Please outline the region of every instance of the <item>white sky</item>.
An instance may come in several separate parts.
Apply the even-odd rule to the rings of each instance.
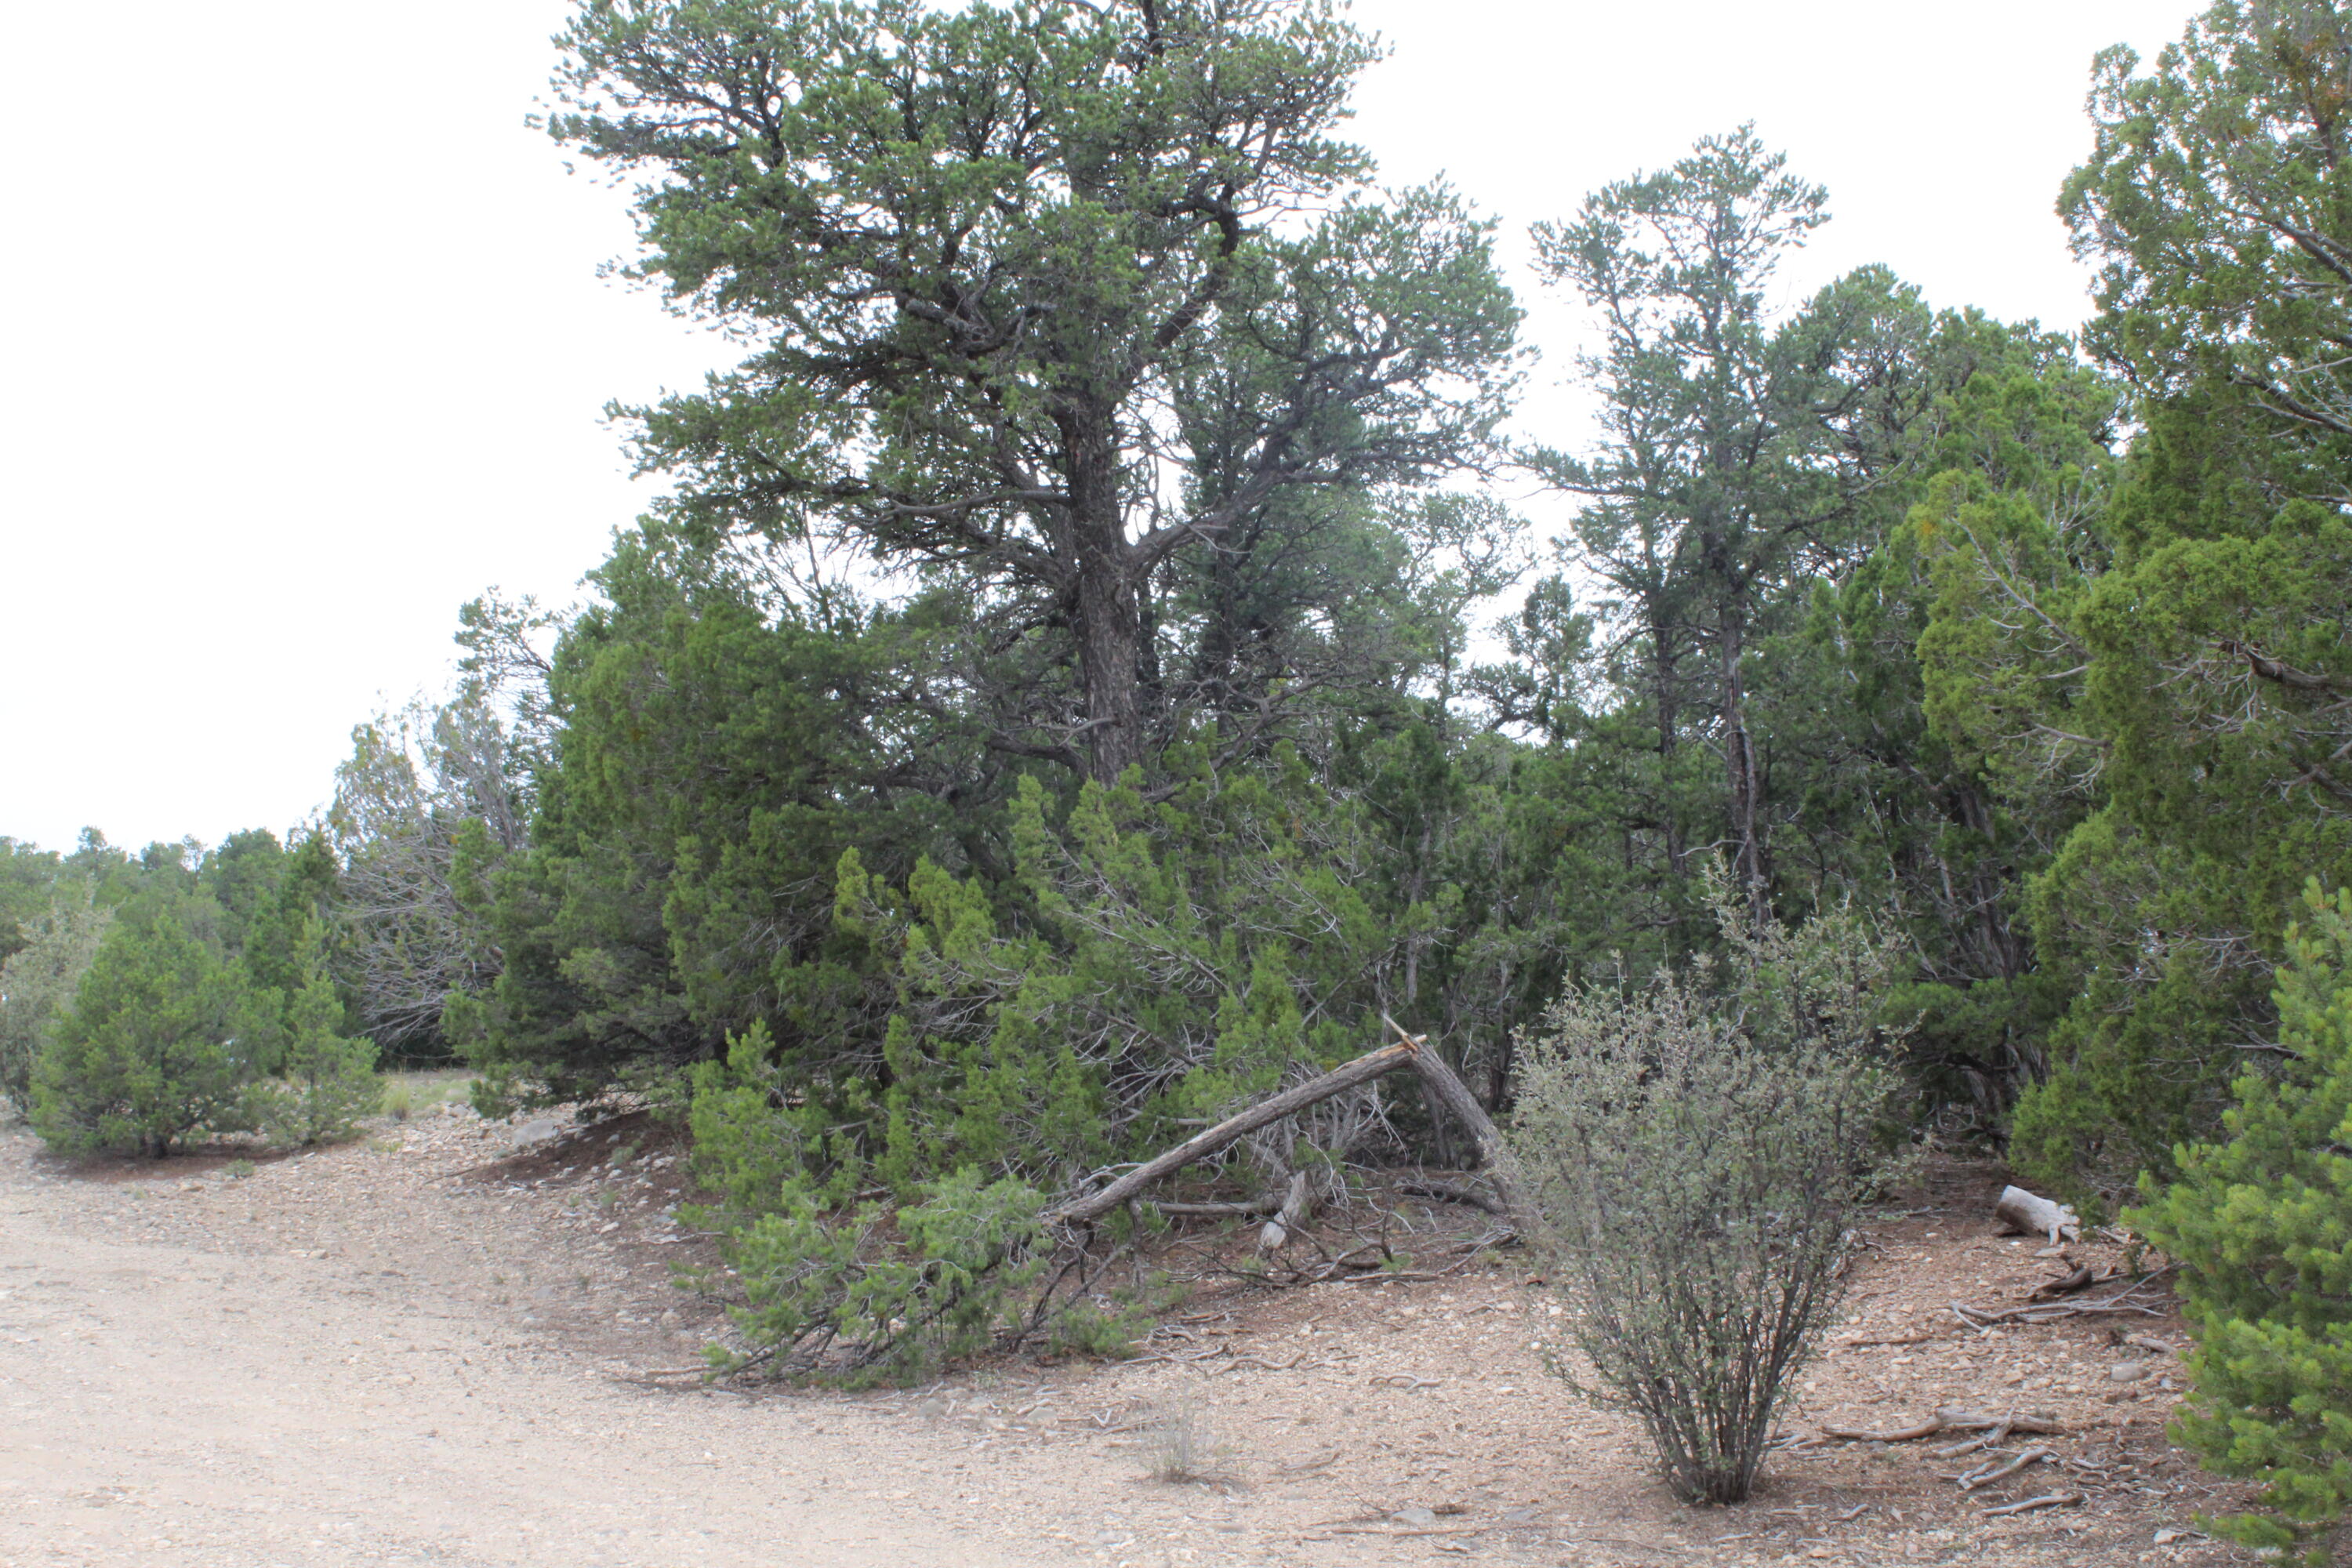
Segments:
[[[86,823],[124,844],[290,824],[322,803],[352,726],[378,707],[446,685],[457,606],[491,584],[562,602],[650,491],[631,480],[601,405],[690,384],[730,355],[594,270],[629,241],[624,197],[563,168],[559,152],[521,122],[548,76],[562,0],[424,0],[372,7],[289,0],[118,0],[115,5],[17,7],[9,31],[16,72],[0,110],[12,159],[0,300],[0,834],[65,847]],[[2152,55],[2192,14],[2187,0],[1995,0],[1907,5],[1879,0],[1698,0],[1644,5],[1591,0],[1358,0],[1357,16],[1395,46],[1361,90],[1356,131],[1396,184],[1444,172],[1508,229],[1515,259],[1529,220],[1569,214],[1591,187],[1673,160],[1697,136],[1751,120],[1801,174],[1829,185],[1836,218],[1790,277],[1792,296],[1862,262],[1885,261],[1942,304],[2073,326],[2087,307],[2052,202],[2089,138],[2082,107],[2092,53],[2119,40]],[[1562,375],[1576,312],[1529,291],[1530,334]],[[1539,391],[1525,420],[1559,442],[1573,405]]]

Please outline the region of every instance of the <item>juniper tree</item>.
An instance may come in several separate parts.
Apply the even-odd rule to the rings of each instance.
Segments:
[[[1370,195],[1367,156],[1333,134],[1373,46],[1326,0],[1017,0],[945,11],[912,1],[588,0],[565,31],[555,138],[637,185],[641,251],[630,272],[659,282],[676,309],[722,323],[758,350],[701,392],[635,411],[641,459],[680,479],[685,514],[720,530],[814,531],[964,586],[994,608],[1008,641],[1042,643],[1072,679],[1044,683],[993,739],[1112,782],[1145,757],[1167,708],[1156,629],[1167,570],[1191,546],[1223,563],[1283,537],[1253,525],[1330,496],[1425,481],[1477,458],[1504,406],[1517,313],[1490,257],[1489,229],[1442,187]]]

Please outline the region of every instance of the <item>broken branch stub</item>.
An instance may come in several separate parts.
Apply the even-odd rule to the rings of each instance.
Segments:
[[[1481,1170],[1495,1185],[1508,1216],[1524,1235],[1530,1212],[1520,1188],[1511,1174],[1510,1163],[1499,1131],[1480,1103],[1437,1051],[1419,1049],[1426,1037],[1410,1037],[1384,1012],[1381,1019],[1403,1045],[1414,1047],[1412,1064],[1434,1098],[1466,1130],[1480,1158]]]

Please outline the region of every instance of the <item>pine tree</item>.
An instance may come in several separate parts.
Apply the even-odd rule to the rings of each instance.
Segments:
[[[2287,931],[2288,959],[2278,973],[2279,1045],[2288,1067],[2275,1078],[2250,1071],[2234,1085],[2235,1107],[2223,1117],[2227,1142],[2179,1150],[2179,1180],[2164,1188],[2143,1177],[2149,1205],[2128,1218],[2182,1264],[2180,1293],[2200,1342],[2189,1363],[2196,1395],[2179,1424],[2183,1439],[2214,1470],[2265,1481],[2265,1499],[2284,1518],[2243,1517],[2221,1521],[2230,1535],[2249,1545],[2283,1551],[2336,1523],[2352,1504],[2352,888],[2324,898],[2315,880],[2305,889],[2306,921]]]
[[[345,1008],[327,965],[324,924],[314,917],[305,923],[294,956],[299,981],[285,1005],[281,1077],[263,1090],[260,1120],[264,1129],[279,1141],[310,1145],[352,1136],[359,1119],[374,1111],[382,1098],[382,1082],[375,1069],[376,1047],[370,1039],[344,1036]]]
[[[72,1007],[44,1047],[34,1071],[34,1126],[53,1145],[70,1152],[136,1152],[161,1158],[193,1132],[235,1131],[244,1125],[249,1086],[273,1064],[278,1029],[272,997],[256,994],[240,966],[226,958],[216,938],[219,910],[209,898],[181,882],[158,879],[125,905],[75,993]]]

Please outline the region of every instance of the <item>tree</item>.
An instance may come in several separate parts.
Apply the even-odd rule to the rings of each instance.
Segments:
[[[32,1113],[34,1068],[59,1016],[67,1010],[105,934],[113,912],[95,903],[94,890],[84,883],[77,895],[59,891],[47,914],[27,923],[23,944],[0,963],[0,1096],[22,1116]]]
[[[312,903],[330,884],[344,942],[337,963],[349,982],[363,1029],[390,1055],[428,1058],[447,1054],[441,1016],[450,998],[479,993],[496,979],[499,966],[484,931],[477,889],[482,878],[521,847],[527,830],[526,777],[501,721],[483,690],[471,687],[443,705],[417,702],[354,728],[352,755],[337,768],[335,794],[323,831],[341,872],[311,861],[278,914],[273,950],[281,964]]]
[[[2336,1524],[2352,1503],[2352,1356],[2343,1331],[2352,1303],[2352,889],[2326,898],[2314,880],[2305,891],[2305,920],[2289,928],[2275,994],[2285,1068],[2276,1077],[2249,1071],[2238,1079],[2220,1142],[2179,1149],[2177,1181],[2142,1180],[2146,1205],[2128,1218],[2182,1265],[2180,1293],[2200,1343],[2188,1364],[2195,1393],[2179,1423],[2184,1440],[2214,1469],[2265,1482],[2265,1498],[2284,1518],[2244,1517],[2224,1521],[2229,1535],[2274,1554]]]
[[[43,852],[31,844],[0,835],[0,962],[4,962],[29,940],[29,929],[52,904],[60,870],[60,857],[54,851]]]
[[[204,894],[171,881],[145,887],[121,910],[35,1067],[33,1123],[43,1138],[64,1150],[136,1152],[161,1158],[194,1131],[236,1130],[245,1120],[248,1086],[275,1064],[275,998],[255,996],[241,969],[224,955],[217,936],[219,910]]]
[[[2018,1107],[2016,1155],[2035,1179],[2081,1191],[2124,1188],[2138,1167],[2169,1168],[2175,1145],[2210,1136],[2247,1060],[2276,1054],[2270,975],[2304,879],[2352,880],[2352,782],[2340,772],[2352,735],[2352,444],[2341,345],[2352,326],[2352,183],[2341,158],[2352,29],[2324,0],[2212,5],[2143,73],[2128,49],[2101,56],[2092,107],[2098,140],[2061,198],[2079,251],[2100,264],[2100,310],[2085,342],[2131,385],[2143,427],[2097,523],[2097,553],[2049,591],[2000,592],[2031,624],[1993,691],[2022,717],[2032,716],[2053,763],[2095,784],[2097,805],[2033,884],[2028,900],[2038,950],[2071,1004],[2048,1037],[2049,1076]],[[2012,565],[2051,552],[2011,521]],[[2027,713],[2035,689],[2064,693],[2067,716]]]
[[[1611,184],[1588,198],[1576,220],[1536,226],[1539,261],[1549,279],[1574,284],[1601,320],[1604,347],[1582,363],[1602,403],[1603,441],[1589,458],[1538,449],[1534,466],[1562,489],[1589,499],[1575,525],[1581,563],[1614,593],[1611,609],[1630,679],[1643,690],[1663,789],[1671,794],[1685,739],[1706,735],[1721,752],[1733,876],[1759,920],[1771,905],[1766,777],[1750,717],[1748,680],[1759,624],[1795,573],[1832,570],[1857,552],[1856,498],[1900,456],[1885,428],[1902,425],[1898,394],[1927,315],[1910,291],[1874,269],[1842,280],[1782,323],[1769,320],[1766,289],[1780,260],[1826,219],[1826,192],[1785,174],[1785,162],[1746,129],[1705,140],[1671,169]],[[1671,805],[1657,823],[1669,875],[1683,878],[1695,824]]]
[[[309,1145],[352,1135],[360,1118],[373,1112],[381,1102],[383,1086],[374,1068],[377,1049],[370,1040],[344,1035],[345,1007],[327,966],[326,927],[315,917],[306,923],[294,956],[297,984],[285,1001],[278,1079],[262,1089],[257,1116],[265,1131],[284,1141]]]
[[[1008,642],[1043,642],[1076,681],[1043,681],[992,741],[1116,782],[1171,721],[1155,633],[1167,568],[1189,546],[1225,564],[1303,498],[1423,482],[1477,458],[1503,409],[1517,313],[1489,255],[1489,230],[1437,187],[1381,200],[1355,190],[1369,163],[1330,134],[1372,47],[1324,0],[1024,0],[944,12],[908,0],[844,4],[587,0],[566,33],[555,137],[616,172],[642,176],[640,277],[660,280],[674,303],[761,342],[761,352],[702,392],[637,412],[641,460],[680,476],[685,513],[710,527],[824,534],[962,585],[993,614]]]

